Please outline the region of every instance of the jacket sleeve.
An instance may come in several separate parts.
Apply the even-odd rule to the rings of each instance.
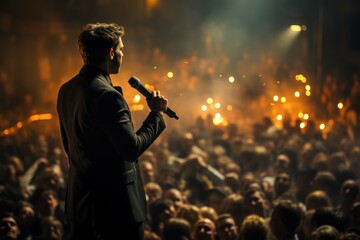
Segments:
[[[97,107],[99,114],[99,118],[100,125],[110,143],[122,159],[125,159],[130,162],[136,161],[139,156],[151,145],[166,127],[164,120],[161,114],[151,111],[145,120],[139,130],[135,132],[131,118],[129,107],[121,94],[115,91],[107,92],[101,97]]]

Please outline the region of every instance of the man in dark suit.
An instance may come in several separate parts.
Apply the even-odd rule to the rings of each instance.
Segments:
[[[167,108],[167,99],[160,95],[160,91],[154,91],[151,98],[146,100],[151,111],[139,129],[135,132],[132,121],[129,108],[120,89],[113,88],[109,74],[119,73],[122,57],[124,28],[115,24],[97,23],[85,25],[78,38],[79,48],[84,61],[84,65],[79,74],[61,86],[58,96],[57,109],[59,116],[61,132],[64,148],[69,158],[70,167],[67,185],[66,212],[71,230],[69,239],[143,239],[143,224],[146,214],[146,200],[137,159],[155,140],[165,128],[163,114]]]

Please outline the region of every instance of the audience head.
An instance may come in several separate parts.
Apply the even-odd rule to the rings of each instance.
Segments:
[[[322,208],[316,209],[311,219],[311,223],[312,229],[315,229],[323,225],[329,225],[335,228],[339,231],[342,232],[346,230],[347,224],[344,214],[342,211],[332,207],[324,207],[326,208]]]
[[[337,229],[329,225],[323,225],[319,227],[314,231],[313,231],[311,235],[313,240],[335,240],[340,233]]]
[[[192,235],[194,240],[215,240],[216,238],[216,230],[215,223],[211,220],[207,218],[202,218],[196,222],[193,228]]]
[[[176,217],[168,220],[164,225],[162,233],[162,240],[192,240],[192,238],[191,234],[192,228],[189,222],[182,218],[176,218]]]
[[[1,213],[0,214],[0,240],[14,240],[18,239],[20,235],[20,231],[19,222],[17,218],[13,213],[9,212],[3,212]]]
[[[244,200],[245,214],[248,215],[252,214],[256,214],[262,217],[267,217],[269,209],[270,208],[268,200],[267,200],[264,192],[260,190],[249,190],[245,195]]]
[[[255,239],[260,240],[266,240],[268,239],[269,231],[268,226],[265,219],[257,215],[248,215],[244,220],[241,225],[239,235],[241,240],[251,240]]]
[[[316,209],[323,207],[331,207],[332,205],[331,199],[326,192],[318,190],[319,191],[315,191],[311,192],[306,196],[305,201],[305,205],[307,209],[307,210]]]
[[[191,225],[192,226],[200,219],[202,218],[200,209],[197,205],[191,204],[184,204],[177,210],[176,217],[183,218],[188,221]]]
[[[166,190],[164,194],[164,199],[171,200],[173,203],[176,210],[185,203],[185,198],[180,190],[176,188],[171,188],[167,190]]]
[[[270,227],[273,235],[278,239],[287,239],[293,237],[296,233],[296,232],[301,220],[301,210],[298,204],[288,200],[283,200],[278,203],[273,209],[271,216],[270,223]]]
[[[217,220],[215,221],[217,237],[218,240],[233,240],[237,239],[238,235],[238,226],[235,221],[235,219],[231,216],[233,215],[227,214],[226,213],[218,216]]]

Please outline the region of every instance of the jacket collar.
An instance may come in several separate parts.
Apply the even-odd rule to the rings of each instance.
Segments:
[[[97,67],[89,65],[84,65],[81,69],[79,73],[80,75],[84,75],[94,77],[100,74],[103,75],[107,82],[113,87],[111,79],[108,73]]]

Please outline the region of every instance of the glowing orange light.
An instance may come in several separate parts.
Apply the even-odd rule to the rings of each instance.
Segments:
[[[278,114],[276,118],[278,119],[276,120],[280,120],[279,121],[283,119],[283,116],[280,114]]]
[[[145,86],[144,84],[145,88],[152,92],[153,90],[154,92],[154,86],[149,84],[145,84]]]
[[[306,83],[307,80],[305,76],[301,74],[297,74],[296,76],[295,74],[295,79],[298,81],[300,81],[304,83]]]
[[[275,95],[273,98],[273,99],[276,103],[279,99],[279,96]]]
[[[159,0],[147,0],[146,3],[148,8],[151,9],[158,5],[159,4]]]
[[[208,104],[212,104],[213,103],[213,99],[212,98],[208,98],[207,101]]]
[[[216,113],[214,118],[213,119],[213,123],[216,125],[218,125],[224,122],[224,118],[222,117],[220,113]]]
[[[311,92],[309,91],[307,91],[305,92],[306,96],[310,96],[311,94]]]
[[[139,95],[135,95],[133,99],[134,104],[135,103],[139,103],[141,99],[141,96]]]
[[[305,88],[305,90],[310,91],[311,90],[311,86],[310,85],[306,85]]]
[[[206,111],[207,110],[207,106],[206,105],[202,105],[201,108],[202,111]]]
[[[229,78],[229,82],[232,83],[234,83],[235,79],[233,76],[230,76]]]
[[[172,78],[174,76],[173,72],[168,72],[167,75],[168,78]]]
[[[320,129],[323,130],[325,129],[325,124],[323,123],[322,122],[319,126]]]
[[[298,118],[303,118],[304,114],[301,112],[298,113]]]
[[[140,104],[134,104],[132,107],[133,110],[135,111],[139,111],[144,110],[144,105]]]
[[[215,108],[218,109],[222,106],[221,105],[220,103],[215,103]]]
[[[232,105],[227,105],[227,110],[230,111],[234,108],[233,107]]]
[[[306,124],[303,122],[301,122],[299,126],[299,127],[303,129],[304,127],[305,129]]]
[[[296,98],[300,97],[300,93],[301,92],[297,91],[294,93],[295,97],[298,97]]]
[[[303,119],[308,120],[309,118],[309,114],[305,113],[303,117]]]
[[[52,114],[48,113],[49,114],[38,114],[30,116],[30,121],[46,120],[48,120],[52,119]]]
[[[15,125],[19,128],[23,127],[23,123],[21,122],[19,122]]]
[[[339,102],[337,105],[338,109],[342,109],[343,107],[343,103]]]
[[[281,97],[281,102],[284,103],[286,102],[286,97]]]

